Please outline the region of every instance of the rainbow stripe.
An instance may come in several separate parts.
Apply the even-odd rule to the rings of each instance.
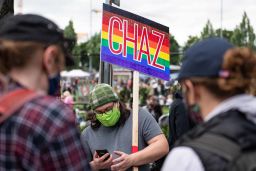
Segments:
[[[145,74],[151,75],[162,79],[169,80],[170,71],[169,67],[170,63],[169,48],[169,29],[166,27],[157,23],[126,11],[104,4],[103,9],[102,35],[101,50],[101,59],[107,62],[141,72]],[[127,47],[123,47],[124,41],[124,21],[127,21],[128,24],[126,34],[131,39],[135,39],[136,35],[135,26],[133,25],[137,24],[137,54],[135,54],[135,43],[127,40]],[[110,25],[110,20],[112,16],[118,17],[121,24],[116,24]],[[122,46],[122,53],[117,54],[113,54],[110,49],[110,45],[116,50]],[[139,56],[138,55],[140,48],[142,51],[141,61],[135,60],[135,55]],[[148,55],[144,52],[148,50],[147,49],[146,43],[148,40],[149,47],[150,59],[148,59]],[[144,34],[146,29],[147,36],[144,35],[144,38],[147,37],[147,40],[143,39],[142,38],[143,27],[144,28]],[[160,37],[154,34],[156,32],[161,34],[163,38],[162,43]],[[124,55],[124,48],[126,48],[127,52],[126,58]],[[110,33],[110,28],[112,25],[112,33]],[[157,57],[156,55],[157,49],[159,49]],[[112,42],[110,40],[110,36],[112,36]],[[154,65],[153,63],[154,59],[156,59]],[[141,48],[141,40],[143,46]]]

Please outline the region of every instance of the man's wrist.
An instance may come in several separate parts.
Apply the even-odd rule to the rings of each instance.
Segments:
[[[136,154],[134,153],[129,155],[130,159],[130,163],[131,167],[136,166]]]
[[[98,171],[98,169],[97,169],[94,161],[91,161],[90,164],[92,170],[94,171]]]

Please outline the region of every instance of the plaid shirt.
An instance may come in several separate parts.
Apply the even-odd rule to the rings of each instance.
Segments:
[[[41,96],[27,103],[14,114],[0,125],[0,170],[31,170],[35,171],[46,170],[52,171],[57,170],[90,170],[89,165],[86,159],[86,156],[80,141],[80,136],[75,124],[75,116],[69,107],[60,101],[52,97],[46,96]],[[12,84],[8,89],[15,89],[21,87],[16,84]]]

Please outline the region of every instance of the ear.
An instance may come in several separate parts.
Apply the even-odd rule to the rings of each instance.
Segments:
[[[186,80],[185,79],[184,84],[185,87],[183,88],[185,92],[186,96],[187,99],[186,99],[189,104],[195,104],[196,102],[196,89],[192,82],[190,80]]]
[[[58,59],[58,52],[56,47],[52,45],[52,46],[47,47],[43,54],[43,65],[47,73],[47,74],[52,75],[56,74],[57,71],[58,73],[57,62],[56,62]]]

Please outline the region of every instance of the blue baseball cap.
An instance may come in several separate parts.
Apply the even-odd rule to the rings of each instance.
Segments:
[[[221,38],[208,38],[203,40],[196,43],[185,52],[184,60],[182,64],[181,69],[179,73],[178,80],[180,80],[193,77],[219,77],[223,74],[222,69],[223,58],[227,50],[228,50],[234,47],[234,46],[225,39]]]

